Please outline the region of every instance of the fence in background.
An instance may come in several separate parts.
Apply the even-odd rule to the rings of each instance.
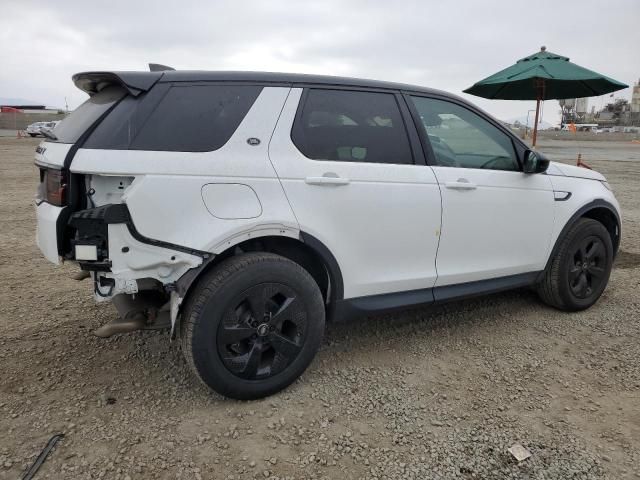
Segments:
[[[52,113],[0,113],[0,129],[13,130],[23,130],[30,124],[36,122],[44,122],[58,120],[62,120],[65,116],[64,114]]]

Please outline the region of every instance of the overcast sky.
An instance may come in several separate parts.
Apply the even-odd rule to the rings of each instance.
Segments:
[[[572,61],[631,85],[640,78],[640,0],[593,1],[589,0],[433,1],[420,0],[240,1],[206,1],[176,0],[91,2],[75,0],[0,0],[0,97],[19,97],[63,108],[66,96],[70,108],[74,108],[87,97],[73,86],[70,78],[75,72],[93,70],[144,70],[149,62],[163,63],[181,69],[279,71],[351,76],[403,82],[437,88],[460,94],[463,89],[546,45],[549,51],[570,57]],[[467,95],[469,99],[503,120],[526,115],[536,103],[517,101],[491,101]],[[550,100],[545,107],[545,121],[557,122],[558,103]],[[598,109],[609,97],[590,100]],[[630,88],[615,94],[630,99]]]

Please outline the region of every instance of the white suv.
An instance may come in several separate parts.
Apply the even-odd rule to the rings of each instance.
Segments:
[[[532,151],[497,120],[463,100],[447,93],[414,86],[345,78],[270,73],[169,71],[165,72],[93,72],[74,75],[75,85],[92,96],[38,146],[35,156],[41,179],[37,203],[37,243],[51,262],[75,261],[91,280],[97,301],[112,300],[122,317],[96,331],[100,335],[167,326],[180,340],[188,363],[205,384],[225,396],[247,399],[269,395],[289,385],[309,366],[320,344],[325,321],[534,285],[545,303],[567,311],[591,307],[605,289],[620,240],[620,208],[603,176],[591,170],[549,162],[541,153]]]

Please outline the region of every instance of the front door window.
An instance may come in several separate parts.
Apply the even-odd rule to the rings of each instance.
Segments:
[[[457,104],[432,98],[412,96],[411,98],[417,111],[434,153],[436,164],[442,166],[465,168],[517,171],[519,167],[515,151],[511,139],[506,134],[478,115],[467,109]]]

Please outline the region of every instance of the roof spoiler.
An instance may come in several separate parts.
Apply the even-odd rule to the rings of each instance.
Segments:
[[[154,63],[150,63],[148,64],[150,72],[161,71],[175,71],[175,68],[161,64]]]
[[[145,72],[137,72],[84,72],[73,75],[72,79],[76,87],[92,96],[108,86],[120,86],[126,89],[130,95],[137,96],[144,92],[148,91],[163,75],[163,71]]]

